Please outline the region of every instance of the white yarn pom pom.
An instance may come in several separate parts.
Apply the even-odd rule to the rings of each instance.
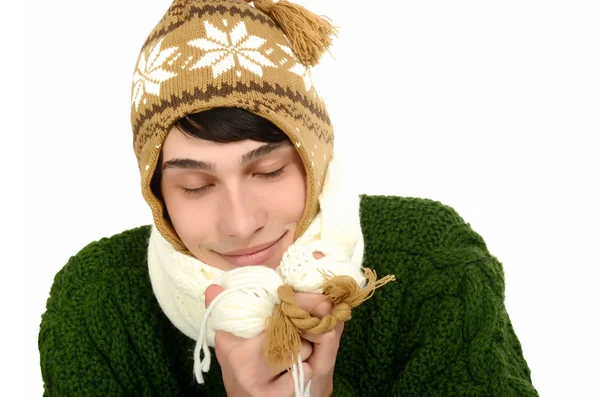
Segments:
[[[222,300],[211,316],[209,326],[214,330],[220,329],[225,330],[239,337],[252,338],[263,332],[266,318],[272,315],[273,307],[280,302],[277,295],[277,289],[282,283],[281,277],[272,269],[262,266],[249,266],[232,270],[217,278],[215,282],[226,290],[243,287]],[[213,346],[215,341],[211,340],[209,345]]]

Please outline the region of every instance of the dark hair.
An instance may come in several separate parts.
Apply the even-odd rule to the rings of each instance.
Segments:
[[[268,143],[282,142],[290,138],[271,122],[244,109],[227,107],[219,107],[186,116],[175,123],[175,127],[186,135],[220,143],[227,143],[245,140],[251,140]],[[151,181],[151,189],[155,196],[162,200],[161,187],[160,188],[162,175],[161,171],[162,157],[161,153]]]

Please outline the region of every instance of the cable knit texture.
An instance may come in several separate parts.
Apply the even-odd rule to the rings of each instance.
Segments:
[[[538,396],[530,378],[530,372],[504,305],[504,275],[501,263],[489,253],[483,240],[453,209],[433,200],[382,196],[361,196],[361,221],[365,246],[364,266],[374,269],[379,274],[395,274],[396,280],[380,290],[367,302],[353,310],[353,317],[346,325],[338,354],[334,378],[334,396],[467,396],[471,397]],[[42,320],[39,338],[41,368],[46,396],[225,396],[218,363],[214,362],[203,386],[194,382],[192,353],[195,342],[175,328],[161,310],[152,290],[146,260],[150,226],[143,226],[90,244],[70,259],[64,268],[56,275]]]

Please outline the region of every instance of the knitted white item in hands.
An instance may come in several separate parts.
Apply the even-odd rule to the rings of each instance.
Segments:
[[[343,176],[339,156],[334,155],[330,161],[322,192],[319,198],[320,211],[304,234],[288,248],[276,270],[261,266],[242,267],[226,272],[210,266],[191,256],[180,253],[153,227],[149,244],[148,263],[153,290],[162,309],[173,324],[185,334],[196,340],[194,372],[199,383],[203,383],[202,373],[210,369],[210,351],[208,346],[214,346],[214,330],[223,330],[244,338],[252,338],[263,332],[266,319],[272,315],[273,307],[280,302],[276,292],[279,285],[288,284],[296,291],[322,293],[320,288],[324,281],[321,271],[335,276],[344,275],[351,276],[360,286],[366,281],[361,269],[364,247],[359,215],[359,195],[349,190],[351,183]],[[304,389],[302,366],[294,365],[292,369],[297,397],[310,395],[309,388]],[[209,284],[220,284],[224,289],[205,311],[204,293]],[[324,256],[318,260],[314,253],[320,253]]]
[[[195,340],[198,335],[199,327],[205,308],[205,291],[224,271],[208,265],[192,256],[183,254],[175,249],[159,232],[153,224],[149,242],[148,255],[148,265],[153,291],[163,311],[172,323],[187,336]],[[211,331],[211,339],[214,338],[214,331]]]
[[[280,266],[276,269],[282,278],[284,283],[290,285],[295,291],[322,293],[320,287],[324,280],[319,270],[334,274],[338,276],[345,275],[352,277],[361,285],[365,279],[361,270],[363,258],[364,247],[359,214],[360,199],[357,193],[350,191],[351,183],[343,173],[342,162],[336,153],[329,163],[322,191],[319,197],[320,211],[304,234],[298,238],[294,244],[289,247],[282,259]],[[317,260],[313,254],[321,252],[325,256]]]

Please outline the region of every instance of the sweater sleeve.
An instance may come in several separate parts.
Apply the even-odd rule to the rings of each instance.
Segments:
[[[57,396],[126,396],[125,391],[119,380],[119,376],[109,364],[108,360],[101,354],[91,336],[79,303],[85,303],[87,300],[73,289],[66,285],[71,277],[69,271],[79,268],[77,257],[72,257],[65,267],[56,275],[47,304],[46,311],[42,317],[38,342],[40,357],[41,370],[44,383],[44,396],[50,397]]]
[[[147,295],[144,266],[134,267],[126,259],[136,257],[127,253],[131,246],[117,242],[113,245],[121,248],[112,250],[107,242],[93,243],[71,258],[55,277],[41,322],[38,340],[41,371],[44,384],[44,397],[59,396],[178,396],[178,385],[171,377],[163,352],[157,342],[160,325],[155,323],[152,316],[153,308],[143,296]],[[127,235],[129,244],[136,243]]]
[[[353,387],[351,382],[345,377],[340,376],[334,373],[334,389],[331,397],[357,397],[362,395]]]
[[[501,263],[489,253],[482,238],[461,220],[443,231],[437,248],[430,251],[431,271],[418,286],[424,293],[416,310],[419,314],[412,333],[418,341],[392,389],[394,396],[530,397],[539,396],[530,379],[530,371],[524,358],[520,343],[514,331],[504,304],[504,275]]]

